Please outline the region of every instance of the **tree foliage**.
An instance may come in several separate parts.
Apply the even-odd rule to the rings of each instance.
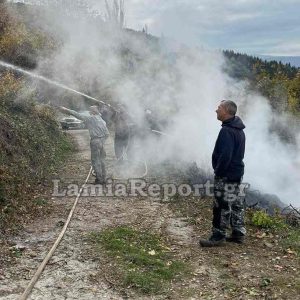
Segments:
[[[284,64],[280,62],[274,61],[269,61],[263,60],[257,57],[247,55],[247,54],[236,53],[231,50],[227,50],[223,52],[226,58],[229,63],[231,74],[234,77],[240,79],[255,79],[267,76],[271,79],[277,78],[286,79],[292,79],[296,77],[299,68],[294,67],[289,64]]]
[[[295,78],[289,82],[288,87],[288,98],[289,106],[290,110],[298,115],[300,115],[300,71],[299,71],[296,77],[297,78]]]
[[[21,76],[0,68],[0,75],[0,234],[12,225],[30,217],[39,210],[33,196],[38,188],[38,183],[42,184],[47,176],[71,149],[71,144],[61,131],[55,119],[54,113],[49,108],[37,104],[35,91],[27,88]],[[26,68],[34,68],[36,61],[36,56],[42,55],[43,51],[51,49],[49,38],[42,33],[29,28],[16,17],[11,15],[5,4],[0,3],[0,59],[8,61]]]
[[[0,59],[7,61],[25,68],[35,68],[37,63],[37,58],[43,55],[44,52],[52,51],[55,47],[55,43],[52,37],[47,35],[43,32],[36,29],[29,28],[25,23],[18,19],[17,14],[12,15],[7,8],[6,4],[0,4]]]
[[[300,69],[292,66],[289,64],[285,64],[275,61],[270,61],[268,62],[257,57],[250,56],[245,54],[236,53],[233,51],[223,51],[227,62],[225,70],[233,77],[240,80],[248,80],[252,89],[260,92],[264,96],[268,98],[273,109],[280,112],[289,111],[296,114],[300,114]]]

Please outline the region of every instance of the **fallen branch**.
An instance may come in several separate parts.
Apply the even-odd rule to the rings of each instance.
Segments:
[[[296,209],[291,203],[290,206],[293,210],[295,212],[299,215],[300,218],[300,210]]]

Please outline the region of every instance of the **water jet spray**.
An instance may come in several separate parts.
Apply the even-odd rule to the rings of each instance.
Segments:
[[[99,100],[95,98],[84,93],[80,92],[65,85],[57,82],[53,80],[47,78],[41,75],[28,71],[14,65],[0,60],[0,65],[8,69],[11,69],[20,73],[31,77],[47,83],[58,87],[76,94],[93,101],[97,103],[100,103],[111,108],[112,110],[117,111],[119,111],[113,107],[113,106],[101,100]]]

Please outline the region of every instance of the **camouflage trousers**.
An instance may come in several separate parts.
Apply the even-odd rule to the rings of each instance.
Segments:
[[[115,151],[115,155],[118,160],[124,160],[125,157],[124,156],[128,155],[128,151],[130,147],[129,142],[129,137],[128,135],[126,136],[115,136],[114,145]]]
[[[239,196],[239,187],[241,182],[229,182],[225,179],[216,177],[214,184],[214,195],[215,199],[213,209],[213,220],[212,224],[213,226],[212,230],[214,235],[221,237],[226,237],[226,229],[231,228],[233,235],[245,235],[246,231],[244,221],[244,197]]]
[[[105,161],[106,153],[104,147],[104,145],[106,138],[94,138],[90,140],[91,156],[91,161],[93,169],[96,175],[96,179],[100,181],[100,182],[104,182],[106,178],[106,174]]]

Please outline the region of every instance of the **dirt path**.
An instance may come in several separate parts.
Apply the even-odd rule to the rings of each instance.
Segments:
[[[208,208],[203,210],[203,214],[198,214],[194,225],[191,225],[191,219],[187,217],[187,213],[172,205],[155,201],[149,198],[119,197],[82,197],[79,202],[73,218],[64,238],[34,289],[30,299],[177,299],[251,299],[255,297],[259,299],[290,299],[285,297],[277,298],[273,291],[259,290],[258,286],[263,278],[267,277],[272,270],[275,263],[283,268],[289,268],[287,272],[291,278],[299,274],[298,264],[292,263],[293,267],[288,267],[293,257],[288,256],[284,258],[278,253],[280,262],[270,260],[274,254],[268,255],[257,250],[249,240],[244,246],[228,245],[221,249],[204,250],[197,247],[199,235],[207,235],[210,227],[210,212]],[[192,268],[191,275],[180,283],[172,284],[169,295],[148,297],[144,296],[139,296],[132,290],[121,291],[99,274],[102,269],[98,262],[91,254],[91,246],[86,238],[91,231],[100,231],[108,226],[128,225],[138,228],[150,228],[154,231],[162,233],[170,240],[171,246],[177,257],[189,262]],[[52,213],[28,225],[21,234],[13,238],[11,242],[17,245],[20,249],[20,255],[15,264],[6,267],[0,280],[0,299],[17,299],[26,286],[58,235],[74,201],[74,197],[53,197],[51,201]],[[61,176],[64,185],[76,182],[82,185],[90,167],[89,140],[88,133],[83,130],[78,131],[70,131],[78,146],[78,151],[62,169]],[[110,138],[106,143],[107,155],[108,175],[112,174],[114,162],[113,143]],[[298,297],[293,294],[293,300]],[[283,277],[288,274],[282,273]]]
[[[99,267],[92,257],[87,257],[90,247],[83,237],[92,231],[98,231],[108,226],[127,224],[143,228],[152,228],[159,231],[163,229],[178,239],[181,245],[188,244],[192,241],[192,229],[185,224],[172,218],[172,213],[165,205],[145,199],[123,198],[105,198],[85,197],[80,200],[73,218],[64,238],[36,286],[30,298],[33,299],[124,299],[105,280],[101,279],[94,282],[89,279],[99,272]],[[21,249],[22,254],[17,263],[4,270],[4,277],[0,282],[0,299],[16,299],[23,290],[58,235],[69,211],[74,201],[74,197],[63,197],[61,198],[52,198],[52,214],[44,219],[40,219],[27,226],[21,234],[11,241]],[[77,182],[82,185],[90,167],[89,139],[87,131],[70,131],[78,146],[78,152],[63,168],[62,172],[63,176],[62,180],[64,184]],[[112,143],[111,139],[106,142],[108,173],[111,174],[114,161]],[[91,177],[90,182],[95,178]]]

